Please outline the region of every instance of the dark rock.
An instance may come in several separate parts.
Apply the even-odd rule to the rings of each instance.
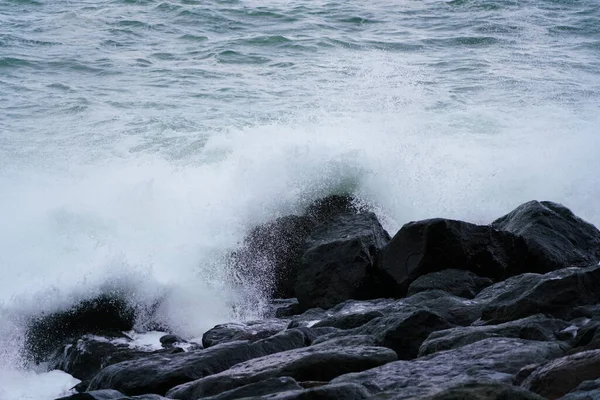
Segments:
[[[571,313],[572,307],[597,303],[600,296],[600,265],[586,268],[567,268],[542,275],[536,274],[526,274],[510,278],[506,281],[486,288],[474,299],[488,302],[482,313],[482,319],[490,321],[499,322],[514,320],[538,313],[545,313],[561,318],[565,318]],[[490,301],[490,293],[499,294]]]
[[[505,337],[525,339],[529,340],[552,341],[558,340],[561,332],[570,325],[567,322],[542,315],[537,315],[498,325],[460,327],[434,332],[423,343],[419,351],[419,356],[423,356],[463,346],[481,340],[492,337]]]
[[[569,267],[587,267],[597,263],[600,259],[600,232],[597,228],[576,216],[567,208],[559,204],[546,201],[531,201],[521,205],[511,212],[492,223],[492,227],[518,235],[524,239],[527,245],[531,263],[529,271],[542,273]]]
[[[349,382],[361,384],[374,394],[380,392],[388,392],[392,399],[410,399],[421,396],[431,396],[456,385],[473,381],[495,381],[510,383],[515,375],[522,367],[531,363],[542,363],[564,354],[564,350],[558,343],[506,338],[490,338],[455,349],[438,353],[411,361],[397,361],[362,372],[344,375],[335,379],[330,383],[345,383]]]
[[[440,290],[430,290],[432,291],[421,292],[404,299],[404,303],[429,310],[438,314],[449,322],[453,324],[464,326],[469,325],[481,317],[481,313],[483,308],[483,304],[467,299],[461,298]]]
[[[122,334],[116,333],[110,337],[91,335],[85,335],[69,344],[55,354],[49,363],[49,370],[57,369],[67,372],[76,378],[84,381],[89,380],[95,376],[101,369],[109,365],[146,356],[150,354],[169,354],[178,351],[173,349],[156,351],[145,351],[132,347],[132,339]]]
[[[90,383],[89,390],[106,389],[116,389],[128,395],[134,395],[148,393],[164,394],[172,387],[223,371],[239,363],[263,356],[304,346],[310,343],[304,331],[295,329],[286,331],[272,337],[252,343],[244,341],[225,343],[206,349],[168,355],[158,355],[112,365],[100,371]]]
[[[305,390],[286,392],[271,396],[260,397],[261,399],[270,400],[361,400],[369,397],[369,392],[363,387],[356,384],[349,383],[347,384],[326,385]]]
[[[289,320],[275,319],[269,320],[253,321],[241,323],[230,323],[218,325],[209,330],[203,335],[202,342],[204,348],[208,348],[218,344],[240,340],[247,340],[254,341],[267,338],[276,334],[286,329],[289,324]]]
[[[67,310],[35,317],[29,323],[25,339],[25,348],[29,355],[37,362],[45,361],[52,353],[60,348],[64,343],[86,334],[100,334],[107,332],[127,331],[132,330],[135,322],[135,310],[119,295],[104,294],[95,298],[83,301]]]
[[[301,314],[301,309],[298,302],[296,298],[291,298],[287,299],[274,299],[270,301],[270,304],[272,311],[269,315],[278,318],[283,318],[290,317],[297,314]]]
[[[55,400],[167,400],[166,398],[158,395],[152,394],[147,394],[133,397],[129,397],[115,390],[107,389],[103,389],[105,390],[100,390],[83,393],[79,393],[69,396],[60,398]]]
[[[590,305],[580,306],[574,308],[570,314],[570,318],[592,318],[600,320],[600,304],[594,304]]]
[[[579,328],[576,335],[574,342],[574,347],[573,352],[579,352],[589,350],[600,349],[600,322],[596,321],[589,321]]]
[[[336,315],[321,321],[313,325],[313,327],[334,327],[340,329],[350,329],[354,328],[359,327],[372,320],[376,318],[384,316],[384,314],[380,311],[368,311],[368,312],[352,314],[342,315]]]
[[[560,400],[595,400],[600,399],[600,379],[585,381],[582,383],[575,389],[563,397],[560,398]]]
[[[360,371],[382,365],[396,359],[395,353],[388,349],[380,347],[364,346],[355,346],[351,347],[335,346],[329,343],[323,343],[317,345],[274,354],[239,364],[223,372],[194,381],[174,388],[166,395],[171,398],[190,400],[213,395],[245,385],[278,376],[288,376],[300,381],[328,381],[340,375],[353,371]]]
[[[296,280],[295,293],[302,308],[307,309],[315,307],[329,308],[349,299],[366,299],[386,297],[386,279],[380,275],[376,262],[380,249],[387,244],[390,238],[373,213],[343,214],[316,227],[306,241],[306,249],[303,255]]]
[[[277,393],[304,389],[295,380],[289,377],[275,377],[246,385],[230,390],[221,393],[214,396],[207,397],[203,397],[202,400],[234,400],[246,397],[262,396]]]
[[[239,281],[245,285],[254,285],[273,297],[288,298],[296,297],[294,290],[298,268],[305,246],[305,240],[317,225],[342,214],[352,214],[357,212],[357,208],[353,206],[353,199],[348,196],[333,195],[316,201],[308,207],[304,215],[296,216],[286,216],[254,228],[247,236],[241,248],[231,256],[231,263]]]
[[[162,336],[159,340],[163,348],[170,348],[174,347],[177,343],[187,343],[185,340],[180,337],[176,335],[171,334],[167,334],[167,335]]]
[[[584,381],[596,379],[600,376],[600,350],[591,350],[556,359],[542,366],[536,370],[523,382],[521,386],[548,399],[557,399],[574,389]]]
[[[459,221],[444,219],[432,219],[405,224],[382,252],[381,268],[398,284],[398,295],[405,294],[410,284],[421,276],[447,269],[458,269],[471,271],[479,276],[489,278],[495,281],[501,280],[509,276],[526,271],[527,263],[527,249],[523,239],[509,232],[500,231],[488,226],[481,226]]]
[[[531,392],[515,386],[498,382],[473,382],[471,383],[461,384],[457,386],[447,389],[435,395],[421,398],[417,400],[544,400],[543,398]]]
[[[421,276],[411,283],[408,289],[408,296],[421,292],[429,290],[442,290],[456,296],[470,299],[475,297],[482,289],[494,283],[488,278],[482,278],[469,271],[453,269],[448,269]]]
[[[353,333],[363,335],[371,335],[377,340],[377,344],[387,347],[395,351],[398,355],[398,359],[405,360],[416,358],[420,347],[423,342],[433,332],[450,328],[454,326],[435,313],[424,309],[417,309],[412,311],[390,315],[375,319],[359,328],[353,330]]]

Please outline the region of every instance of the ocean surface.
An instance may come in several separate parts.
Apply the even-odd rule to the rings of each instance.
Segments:
[[[24,326],[29,317],[62,309],[108,290],[125,291],[130,302],[143,306],[162,298],[161,319],[178,333],[192,339],[219,322],[260,316],[255,306],[245,304],[246,295],[229,286],[224,260],[254,225],[301,210],[313,200],[331,193],[351,193],[375,210],[391,234],[409,220],[443,216],[485,224],[530,199],[559,201],[595,224],[600,224],[600,3],[596,0],[376,0],[371,2],[360,0],[224,0],[0,0],[0,400],[53,399],[78,381],[59,371],[47,372],[22,356]]]

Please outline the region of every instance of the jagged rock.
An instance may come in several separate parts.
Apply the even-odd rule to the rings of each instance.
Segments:
[[[492,337],[504,337],[517,338],[531,340],[550,341],[559,340],[560,333],[570,325],[567,322],[542,315],[536,315],[530,317],[497,325],[459,327],[433,332],[423,343],[420,348],[419,353],[420,357],[442,351],[457,348],[481,340]]]
[[[296,298],[289,298],[285,299],[272,299],[269,304],[271,311],[266,313],[268,317],[287,318],[297,314],[301,314],[301,309],[298,302]]]
[[[289,320],[277,319],[271,319],[267,320],[252,321],[241,323],[230,323],[218,325],[207,331],[202,338],[202,343],[204,348],[208,348],[218,344],[240,340],[247,340],[254,341],[266,338],[274,335],[286,329],[289,324]]]
[[[389,240],[389,236],[372,212],[340,215],[316,227],[306,241],[306,245],[296,279],[295,292],[301,307],[305,309],[316,307],[329,308],[349,299],[370,299],[386,296],[387,281],[376,267],[376,260],[381,249]]]
[[[545,313],[561,318],[566,318],[574,307],[597,303],[600,296],[600,265],[586,268],[567,268],[542,275],[536,274],[525,274],[513,277],[505,281],[491,286],[483,290],[475,299],[487,303],[482,312],[482,319],[489,321],[500,322],[514,320],[538,313]]]
[[[336,385],[325,385],[300,391],[301,390],[286,392],[275,395],[261,397],[261,399],[267,400],[360,400],[368,398],[370,396],[368,391],[362,386],[355,384],[338,384]],[[251,398],[246,398],[247,400]]]
[[[283,392],[294,391],[304,389],[293,378],[287,377],[275,377],[246,385],[230,390],[221,393],[216,395],[202,398],[202,400],[236,400],[241,398],[263,396]]]
[[[560,398],[560,400],[593,400],[600,399],[600,378],[595,380],[590,380],[582,382],[577,388],[570,392],[566,395]]]
[[[543,398],[531,392],[515,386],[498,382],[473,382],[471,383],[461,384],[443,391],[435,395],[421,398],[417,400],[544,400]]]
[[[482,381],[495,381],[510,383],[516,373],[524,366],[531,363],[541,363],[563,355],[565,350],[560,344],[553,342],[530,341],[510,338],[490,338],[455,349],[438,353],[411,361],[398,361],[357,373],[350,373],[334,379],[331,383],[358,383],[364,386],[372,393],[387,392],[395,399],[410,399],[421,396],[432,396],[453,386],[475,380]]]
[[[541,366],[525,379],[521,386],[548,399],[557,399],[574,389],[584,381],[596,379],[600,376],[600,350],[591,350],[556,359],[546,364]]]
[[[305,246],[305,241],[317,225],[341,214],[351,214],[357,212],[357,208],[353,206],[353,199],[349,196],[332,195],[316,201],[309,206],[304,214],[283,217],[255,228],[247,235],[241,248],[231,256],[232,266],[241,282],[255,285],[273,297],[288,298],[296,297],[294,290],[297,273]]]
[[[429,290],[431,291],[421,292],[404,299],[404,303],[429,310],[438,314],[449,322],[453,324],[464,326],[469,325],[481,317],[481,313],[483,308],[483,304],[472,300],[461,298],[440,290]]]
[[[438,218],[409,223],[403,226],[381,253],[381,267],[397,284],[399,296],[405,294],[410,284],[421,276],[446,269],[458,269],[471,271],[479,276],[497,281],[512,275],[526,271],[527,263],[527,248],[523,239],[509,232],[499,231],[489,226],[481,226],[459,221]]]
[[[136,360],[123,362],[109,366],[98,373],[91,382],[88,390],[107,389],[116,389],[128,395],[134,395],[148,393],[164,394],[170,389],[178,385],[220,372],[242,362],[267,355],[301,347],[309,344],[312,339],[307,338],[307,333],[302,330],[295,329],[285,331],[269,338],[252,343],[241,341],[225,343],[205,349],[176,354],[151,356]]]
[[[95,334],[100,335],[106,332],[132,331],[135,321],[135,311],[120,295],[103,294],[95,298],[83,301],[64,311],[60,311],[47,315],[36,316],[29,322],[25,340],[25,348],[29,355],[37,362],[45,361],[51,354],[60,348],[67,342],[86,334]]]
[[[49,370],[59,369],[66,372],[83,381],[89,380],[95,376],[101,369],[107,366],[124,361],[139,358],[153,354],[170,354],[183,351],[181,348],[172,348],[167,350],[151,351],[146,351],[135,348],[132,345],[133,341],[124,334],[115,333],[111,336],[85,335],[78,339],[66,345],[60,351],[56,352],[49,363]]]
[[[153,394],[148,394],[137,396],[129,397],[118,391],[109,389],[103,389],[105,390],[100,390],[83,393],[79,393],[69,396],[60,398],[55,400],[167,400],[166,398],[159,395]]]
[[[521,205],[511,212],[493,222],[492,227],[518,235],[525,239],[530,257],[531,263],[529,271],[542,273],[569,267],[587,267],[600,262],[600,232],[597,228],[576,216],[568,209],[561,204],[545,201],[531,201]]]
[[[396,354],[387,348],[368,346],[355,346],[349,347],[335,346],[330,343],[320,344],[270,355],[239,364],[223,372],[194,381],[174,388],[168,392],[167,396],[171,398],[189,400],[213,395],[245,385],[278,376],[288,376],[300,381],[328,381],[347,372],[366,370],[396,360]]]
[[[492,284],[492,279],[480,277],[471,272],[466,270],[450,269],[440,271],[421,276],[411,283],[408,289],[408,296],[421,292],[429,290],[442,290],[459,297],[472,299],[484,288]]]

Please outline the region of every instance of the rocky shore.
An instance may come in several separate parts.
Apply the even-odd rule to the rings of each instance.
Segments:
[[[134,327],[136,312],[117,296],[106,295],[80,304],[70,310],[30,321],[26,349],[36,360],[49,362],[50,369],[61,369],[82,380],[77,394],[61,399],[138,399],[225,400],[245,398],[286,400],[313,399],[412,399],[429,400],[512,399],[516,400],[553,399],[571,400],[600,399],[600,231],[558,203],[529,201],[486,226],[439,218],[408,223],[392,237],[384,230],[374,213],[354,205],[350,197],[332,196],[312,204],[303,215],[284,217],[254,229],[230,261],[238,283],[255,286],[272,297],[270,312],[262,320],[221,324],[204,333],[201,343],[189,343],[172,333],[161,338],[161,350],[143,351],[130,346],[131,338],[122,333]]]

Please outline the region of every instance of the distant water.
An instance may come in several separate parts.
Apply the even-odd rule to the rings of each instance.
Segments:
[[[164,298],[162,317],[178,332],[191,338],[225,319],[253,317],[244,307],[243,295],[228,287],[222,260],[253,225],[300,210],[312,200],[330,193],[351,192],[374,208],[392,233],[410,219],[444,216],[486,223],[530,198],[560,201],[596,224],[600,224],[600,22],[600,3],[596,0],[315,1],[259,0],[238,1],[152,0],[0,0],[0,400],[52,398],[74,384],[73,378],[58,372],[36,373],[19,354],[25,319],[38,313],[58,309],[106,290],[124,289],[136,305]]]

